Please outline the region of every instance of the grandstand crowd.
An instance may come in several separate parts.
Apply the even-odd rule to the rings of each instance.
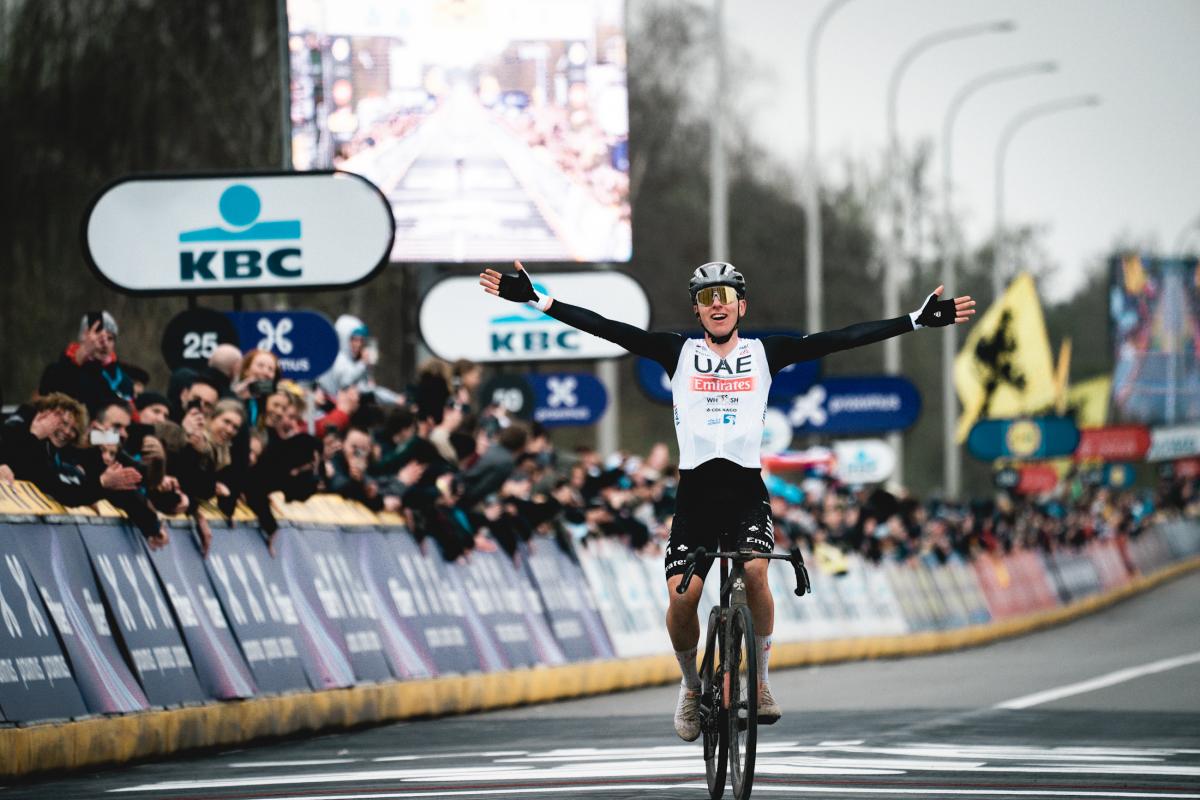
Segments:
[[[269,352],[218,345],[205,367],[177,369],[162,390],[151,385],[148,372],[117,358],[118,324],[107,311],[84,314],[78,336],[43,372],[37,392],[0,426],[0,482],[28,481],[68,508],[107,501],[124,512],[154,548],[170,540],[163,515],[189,515],[205,550],[214,533],[200,507],[209,500],[230,517],[240,500],[253,511],[268,539],[279,528],[273,511],[280,501],[300,501],[320,492],[340,495],[375,510],[400,513],[415,537],[434,542],[448,561],[477,548],[517,552],[518,543],[536,535],[553,536],[568,550],[597,537],[617,538],[640,552],[661,552],[668,538],[678,475],[666,443],[654,443],[646,453],[559,452],[543,427],[512,418],[499,406],[480,404],[481,366],[470,362],[427,361],[403,391],[377,386],[371,374],[376,356],[365,325],[346,314],[336,322],[342,348],[332,368],[311,386],[280,378],[276,357]],[[1081,546],[1094,539],[1135,537],[1152,521],[1200,513],[1196,480],[1163,472],[1157,488],[1119,491],[1092,483],[1083,472],[1063,479],[1053,493],[1028,498],[1002,490],[985,500],[966,503],[927,501],[879,487],[843,485],[826,471],[768,476],[776,541],[781,548],[860,554],[872,560],[973,558],[977,553]]]

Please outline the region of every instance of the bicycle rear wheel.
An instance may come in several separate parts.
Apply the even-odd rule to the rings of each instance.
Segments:
[[[758,656],[750,610],[744,605],[731,610],[727,638],[728,662],[724,665],[728,676],[728,734],[729,768],[735,800],[748,800],[752,789],[756,753],[758,682],[757,675]]]
[[[722,691],[722,667],[716,666],[717,656],[722,651],[722,638],[720,634],[720,616],[718,608],[713,608],[710,614],[705,653],[701,666],[701,716],[703,752],[705,762],[707,783],[712,800],[722,799],[726,781],[728,752],[726,746],[727,719],[723,708]]]

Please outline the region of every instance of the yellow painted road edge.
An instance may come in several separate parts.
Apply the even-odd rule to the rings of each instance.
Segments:
[[[490,674],[472,674],[254,699],[59,723],[0,729],[0,776],[11,777],[157,758],[195,749],[234,746],[265,739],[416,718],[458,714],[558,700],[677,682],[678,668],[672,654],[620,660],[597,661],[552,667],[537,667]],[[1094,612],[1199,568],[1200,556],[1169,566],[1149,576],[1137,576],[1125,587],[1033,615],[952,630],[893,636],[774,644],[772,669],[842,661],[915,656],[976,646],[1060,624]]]

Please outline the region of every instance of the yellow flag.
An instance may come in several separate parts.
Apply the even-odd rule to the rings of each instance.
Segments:
[[[955,385],[963,410],[957,430],[958,442],[964,441],[974,423],[983,418],[1007,418],[1047,410],[1055,401],[1055,371],[1041,307],[1033,279],[1028,273],[1022,273],[1015,278],[1003,295],[975,322],[954,362]]]
[[[1108,411],[1112,380],[1110,375],[1101,375],[1076,384],[1069,388],[1067,394],[1067,406],[1074,411],[1078,427],[1083,428],[1104,427],[1108,421]]]

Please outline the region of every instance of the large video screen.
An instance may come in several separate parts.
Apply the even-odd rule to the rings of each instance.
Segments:
[[[292,163],[297,170],[342,169],[366,176],[386,194],[397,220],[393,262],[557,261],[620,262],[631,258],[631,235],[624,0],[288,0]]]
[[[1112,394],[1113,414],[1119,421],[1164,424],[1200,420],[1200,270],[1196,259],[1169,259],[1130,255],[1112,260],[1110,267],[1110,317],[1114,355]]]

